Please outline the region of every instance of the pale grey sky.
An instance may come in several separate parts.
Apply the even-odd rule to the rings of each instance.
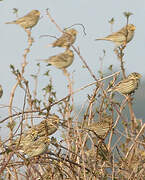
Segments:
[[[9,100],[10,91],[15,82],[14,76],[10,73],[9,64],[14,64],[16,67],[20,68],[23,59],[22,55],[27,45],[27,36],[23,29],[16,25],[8,25],[4,23],[16,19],[15,15],[11,12],[13,8],[18,8],[20,17],[24,15],[33,9],[38,9],[43,17],[37,25],[33,28],[32,32],[35,42],[28,57],[28,61],[29,63],[26,69],[26,76],[30,81],[31,86],[33,89],[33,79],[29,76],[36,71],[36,59],[45,58],[63,51],[63,49],[57,48],[46,47],[48,43],[54,42],[52,38],[43,38],[39,39],[39,36],[45,34],[55,35],[59,36],[60,34],[53,23],[51,23],[46,14],[45,9],[49,8],[52,16],[61,27],[64,28],[76,23],[82,23],[86,29],[87,36],[83,35],[81,27],[76,27],[79,33],[76,40],[75,47],[79,46],[81,53],[96,76],[99,77],[98,72],[100,65],[99,57],[103,55],[102,50],[106,49],[106,54],[103,67],[104,70],[111,64],[115,65],[119,70],[119,62],[113,52],[114,44],[104,41],[94,41],[95,38],[105,36],[110,34],[110,25],[107,21],[114,17],[115,21],[113,32],[121,28],[125,25],[126,21],[125,17],[123,16],[123,12],[128,11],[134,14],[130,19],[130,22],[136,26],[136,30],[134,38],[128,45],[125,51],[125,67],[128,72],[138,72],[145,75],[145,0],[71,0],[7,0],[3,0],[0,4],[0,51],[1,62],[0,69],[1,74],[0,79],[0,84],[2,84],[4,90],[4,94],[1,100],[0,104],[8,104]],[[81,87],[94,80],[92,78],[86,69],[82,68],[82,64],[76,53],[74,62],[68,70],[71,74],[75,69],[74,76],[74,89]],[[52,74],[55,86],[58,93],[58,98],[62,97],[68,93],[67,86],[67,82],[61,71],[51,67],[48,68],[52,70]],[[39,89],[42,89],[47,83],[47,78],[41,76]],[[20,98],[23,93],[21,92],[17,92],[17,97],[15,98],[14,105],[20,106]],[[81,95],[76,99],[76,103],[83,101],[85,96]],[[41,75],[48,69],[42,62],[42,66]],[[82,93],[86,95],[87,90]]]

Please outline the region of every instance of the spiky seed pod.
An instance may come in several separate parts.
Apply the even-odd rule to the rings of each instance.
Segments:
[[[99,38],[95,40],[105,40],[114,42],[117,47],[122,46],[120,45],[125,45],[133,39],[134,33],[134,32],[136,28],[133,24],[128,24],[128,25],[124,27],[118,31],[113,33],[112,34],[107,36],[103,38]]]
[[[17,24],[21,26],[22,28],[26,29],[34,27],[38,22],[38,21],[40,17],[40,12],[37,10],[33,10],[26,15],[16,20],[11,22],[7,22],[6,24]]]
[[[64,69],[70,66],[73,62],[74,58],[74,54],[72,50],[69,49],[67,50],[63,53],[58,54],[58,55],[52,56],[49,58],[42,61],[49,63],[47,64],[52,65],[59,69]]]
[[[3,93],[2,85],[0,85],[0,99],[2,97]]]
[[[116,91],[124,95],[130,94],[134,92],[138,87],[140,81],[141,75],[138,73],[134,72],[130,74],[127,78],[122,80],[116,85],[112,88],[107,91],[109,92],[111,91],[114,92]]]
[[[62,47],[67,49],[71,47],[70,46],[74,43],[76,39],[77,31],[74,29],[66,29],[61,37],[56,40],[52,45],[52,47]]]

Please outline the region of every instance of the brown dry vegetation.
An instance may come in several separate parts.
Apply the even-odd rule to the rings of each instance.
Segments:
[[[34,76],[35,82],[35,91],[31,93],[30,85],[24,74],[27,65],[27,56],[31,51],[33,43],[30,30],[26,30],[28,37],[28,47],[24,50],[22,66],[21,69],[16,69],[15,66],[11,65],[11,70],[17,81],[15,85],[13,86],[9,100],[8,117],[1,117],[1,127],[6,122],[9,129],[9,137],[4,140],[0,140],[0,147],[1,151],[0,160],[0,179],[21,179],[68,180],[101,180],[106,179],[119,180],[134,179],[143,180],[145,172],[145,140],[144,133],[145,125],[142,120],[136,118],[132,105],[134,95],[123,96],[122,100],[116,101],[114,96],[110,96],[107,91],[115,82],[119,75],[120,72],[112,73],[108,76],[97,79],[95,75],[87,64],[78,48],[73,45],[71,47],[78,56],[93,78],[94,82],[74,91],[72,85],[72,77],[65,69],[63,74],[67,77],[68,83],[68,94],[60,100],[57,99],[57,91],[53,91],[53,83],[50,75],[46,73],[50,79],[48,85],[43,89],[45,93],[44,99],[36,99],[37,89],[39,85],[38,80],[40,67],[38,63],[38,73]],[[35,125],[34,120],[37,118],[43,120],[48,119],[49,115],[54,113],[59,116],[60,120],[57,131],[61,139],[53,136],[50,137],[50,143],[48,147],[48,151],[40,155],[28,158],[28,156],[19,151],[19,142],[15,148],[12,147],[13,141],[19,136],[21,141],[22,133],[26,132],[27,125],[31,126]],[[97,132],[85,130],[85,127],[88,126],[94,122],[96,118],[103,123],[103,119],[106,114],[111,117],[111,123],[109,124],[109,128],[103,136],[99,136]],[[92,88],[92,93],[87,95],[86,100],[82,104],[80,109],[77,115],[74,111],[74,100],[73,96],[79,92],[80,93],[90,85]],[[16,97],[16,89],[19,87],[26,93],[23,101],[23,109],[20,111],[13,110],[14,94]],[[120,48],[115,52],[120,62],[121,69],[120,74],[124,79],[126,73],[124,68],[123,59],[125,46]],[[57,28],[60,32],[64,32],[61,29],[47,11],[47,16]],[[128,107],[129,113],[128,117],[123,113]],[[45,136],[49,136],[47,133],[47,129],[44,128],[46,133]],[[100,74],[103,73],[100,69]],[[127,24],[128,22],[128,15],[127,17]]]

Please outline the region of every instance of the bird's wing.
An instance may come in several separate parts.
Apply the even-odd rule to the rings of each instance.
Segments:
[[[68,55],[64,54],[59,54],[61,55],[54,56],[50,58],[48,62],[51,62],[49,63],[54,62],[67,62]]]
[[[103,38],[106,40],[109,40],[114,41],[121,42],[126,40],[126,37],[124,33],[122,32],[116,32],[112,34],[107,36],[108,37]]]
[[[68,41],[68,35],[66,34],[64,34],[53,43],[53,47],[57,46],[61,46],[64,42]]]
[[[118,83],[115,87],[117,88],[121,87],[122,88],[127,88],[133,85],[134,84],[134,80],[132,79],[124,79],[124,80]]]

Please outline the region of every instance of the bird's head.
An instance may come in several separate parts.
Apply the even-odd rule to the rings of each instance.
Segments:
[[[133,24],[128,24],[127,27],[128,32],[129,31],[133,31],[134,32],[136,28]]]
[[[137,73],[138,72],[134,72],[132,73],[127,77],[130,79],[134,79],[138,80],[142,77],[141,74]]]

